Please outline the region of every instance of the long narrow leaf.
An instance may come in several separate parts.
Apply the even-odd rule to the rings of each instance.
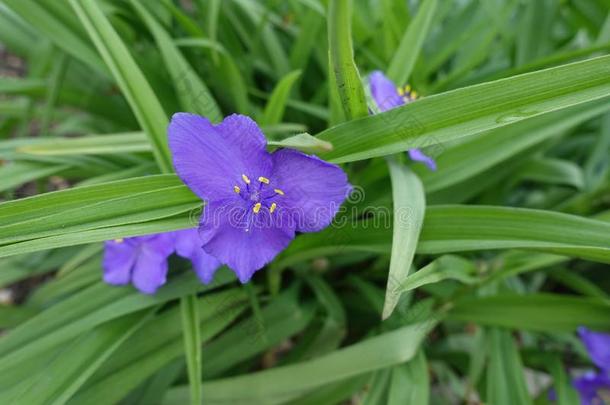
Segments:
[[[399,300],[401,293],[399,286],[404,283],[409,273],[415,252],[423,222],[426,204],[423,187],[418,177],[406,167],[394,160],[388,160],[389,171],[392,183],[393,205],[393,229],[391,257],[382,319],[386,319],[391,315]]]
[[[400,152],[412,148],[438,144],[470,136],[536,116],[605,97],[610,95],[610,55],[580,62],[465,88],[421,99],[399,108],[332,127],[319,134],[320,139],[333,143],[335,149],[323,156],[335,162],[344,162],[358,160]]]
[[[102,11],[98,3],[92,0],[69,0],[71,4],[105,62],[111,71],[114,77],[128,101],[142,128],[149,137],[153,150],[161,171],[166,172],[171,170],[171,165],[167,143],[166,130],[168,122],[167,117],[161,105],[149,84],[124,43]]]

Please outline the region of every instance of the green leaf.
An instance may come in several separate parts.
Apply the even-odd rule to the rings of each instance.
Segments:
[[[89,42],[83,40],[81,31],[75,30],[56,16],[48,3],[44,1],[26,0],[5,0],[4,3],[6,4],[21,17],[30,24],[29,26],[42,33],[44,37],[50,39],[57,46],[72,56],[86,64],[98,72],[107,75],[108,73],[105,67],[102,63]]]
[[[194,214],[198,214],[201,211],[195,206],[190,208],[187,206],[176,210],[184,212],[184,214],[162,219],[145,222],[141,222],[124,225],[104,227],[98,229],[69,231],[61,233],[55,236],[45,237],[0,246],[0,257],[22,254],[62,247],[73,246],[122,238],[174,231],[179,230],[193,228],[195,223]]]
[[[202,38],[185,38],[174,41],[176,45],[182,47],[200,47],[211,51],[213,56],[219,57],[218,68],[214,70],[213,74],[218,75],[213,77],[214,81],[209,81],[210,85],[216,85],[215,89],[227,93],[226,101],[231,103],[237,111],[243,114],[248,114],[251,110],[250,102],[248,98],[248,92],[250,89],[246,85],[244,76],[240,71],[234,59],[220,43]],[[224,83],[230,83],[231,85],[227,87]]]
[[[507,162],[510,158],[523,154],[526,150],[561,134],[579,124],[610,109],[610,104],[605,98],[526,120],[510,125],[494,129],[474,137],[454,146],[445,148],[441,145],[431,150],[437,155],[436,160],[439,170],[435,171],[426,170],[416,170],[423,182],[427,193],[432,193],[459,183]],[[451,172],[450,177],[446,172]]]
[[[356,377],[333,383],[306,394],[293,401],[290,401],[286,404],[293,405],[308,405],[312,404],[321,405],[335,405],[351,399],[355,395],[359,395],[363,387],[370,379],[370,375],[365,374]]]
[[[203,389],[207,403],[213,404],[228,401],[234,404],[275,404],[302,394],[305,390],[313,390],[326,384],[405,362],[412,358],[416,353],[420,343],[428,330],[434,325],[431,321],[411,325],[371,338],[313,360],[249,374],[203,383]],[[185,397],[185,388],[180,387],[169,390],[162,404],[183,404]]]
[[[363,394],[362,405],[375,405],[387,403],[387,393],[390,380],[390,376],[391,370],[387,368],[374,372],[367,385],[370,389],[366,390]]]
[[[418,250],[422,253],[442,253],[503,248],[521,248],[565,255],[606,263],[610,263],[610,248],[607,242],[607,235],[610,230],[610,224],[602,221],[549,211],[535,210],[505,207],[477,206],[435,206],[436,210],[431,211],[432,215],[426,216]],[[566,233],[565,229],[574,230]]]
[[[299,150],[310,153],[318,153],[332,150],[332,144],[321,140],[307,133],[301,133],[279,141],[268,141],[268,145],[273,146],[290,148]]]
[[[405,31],[400,43],[399,47],[392,58],[386,73],[391,80],[398,85],[402,85],[407,83],[421,50],[422,46],[431,26],[432,19],[437,7],[437,0],[428,0],[420,2],[418,12]]]
[[[532,404],[525,382],[524,369],[515,343],[509,331],[497,329],[493,329],[489,331],[489,343],[490,357],[487,375],[487,402],[495,405]]]
[[[610,263],[610,249],[607,243],[610,226],[607,222],[549,211],[507,207],[451,205],[436,205],[427,208],[422,231],[416,253],[427,254],[440,254],[456,252],[514,248],[545,252],[582,258],[588,260]],[[301,235],[274,261],[273,268],[280,268],[323,255],[338,255],[357,251],[379,253],[389,253],[391,249],[391,235],[389,224],[392,218],[381,214],[378,218],[348,222],[346,218],[339,218],[336,224],[318,233]],[[565,233],[565,229],[575,230]]]
[[[610,330],[610,320],[607,315],[610,305],[610,301],[596,298],[585,298],[555,294],[541,294],[523,295],[510,294],[482,297],[468,297],[458,300],[448,316],[449,319],[478,323],[483,325],[504,327],[546,332],[574,332],[578,326],[583,325],[593,329]]]
[[[47,177],[67,169],[70,166],[64,165],[52,165],[33,162],[14,162],[0,167],[0,192],[14,188],[31,181]]]
[[[393,368],[391,378],[388,401],[388,405],[413,404],[428,404],[430,395],[430,380],[427,361],[423,350],[419,350],[416,356],[406,364],[397,366]]]
[[[190,295],[180,300],[180,304],[184,344],[184,348],[186,359],[190,390],[191,404],[197,405],[202,403],[202,399],[201,384],[202,380],[201,357],[201,333],[199,323],[199,308],[196,295]]]
[[[94,155],[111,154],[135,152],[147,152],[151,151],[151,147],[144,132],[129,132],[124,133],[101,135],[91,135],[75,138],[45,138],[41,140],[37,140],[30,145],[24,145],[16,148],[16,152],[28,155],[61,156],[74,155]]]
[[[147,10],[141,1],[131,0],[132,5],[145,23],[155,39],[164,61],[166,68],[170,74],[171,80],[180,101],[180,105],[185,111],[199,114],[208,118],[213,122],[220,122],[222,119],[222,115],[216,102],[212,96],[207,86],[190,65],[177,47],[173,43],[172,38]]]
[[[0,328],[7,329],[13,328],[24,322],[32,317],[37,314],[37,310],[38,309],[23,305],[19,306],[14,306],[0,305]]]
[[[30,239],[65,234],[111,226],[142,222],[162,218],[197,209],[201,203],[173,174],[138,178],[44,194],[20,200],[0,204],[0,218],[3,224],[0,228],[0,245],[24,241]]]
[[[147,311],[123,317],[100,326],[76,339],[73,343],[64,348],[60,349],[56,358],[42,369],[34,376],[25,380],[10,391],[11,403],[44,404],[64,404],[116,350],[126,339],[142,326],[153,312]],[[3,402],[9,400],[5,397]]]
[[[574,163],[562,159],[546,158],[538,158],[530,160],[512,175],[518,179],[541,182],[550,184],[571,186],[577,189],[582,189],[585,185],[584,174],[580,167]]]
[[[301,75],[301,70],[295,70],[283,77],[274,89],[265,107],[260,123],[262,125],[271,125],[280,123],[282,119],[288,98],[290,94],[290,91],[295,83]]]
[[[225,284],[234,277],[226,272],[216,273],[215,281],[209,285],[202,285],[192,273],[185,274],[162,288],[153,296],[144,295],[129,288],[118,288],[99,283],[78,293],[42,312],[0,339],[0,370],[8,370],[27,360],[32,359],[98,325],[121,316],[154,306],[194,292],[205,291]],[[0,386],[5,385],[1,382],[14,377],[6,373],[1,373]]]
[[[468,87],[437,95],[423,98],[399,108],[332,127],[319,134],[320,139],[333,143],[335,149],[323,157],[338,163],[359,160],[396,153],[412,148],[438,144],[462,138],[547,113],[608,96],[610,92],[610,75],[608,71],[610,55],[580,62]]]
[[[557,399],[557,405],[577,405],[580,403],[578,394],[573,386],[569,376],[566,372],[560,358],[557,356],[553,356],[551,360],[547,363],[550,372],[553,378],[553,384]]]
[[[274,347],[292,336],[301,333],[311,322],[316,308],[310,302],[304,303],[298,301],[298,289],[292,288],[284,291],[261,310],[261,320],[254,316],[243,319],[220,337],[203,348],[203,355],[206,360],[203,364],[204,379],[220,375],[240,363],[245,361]]]
[[[479,279],[472,274],[476,273],[476,267],[469,261],[458,256],[450,255],[440,257],[416,272],[408,276],[397,288],[397,292],[407,292],[428,284],[435,283],[449,279],[457,280],[464,283],[469,284],[476,282]]]
[[[352,0],[330,0],[328,12],[328,29],[330,65],[332,69],[330,74],[333,75],[336,85],[347,119],[350,119],[367,116],[368,112],[365,95],[361,79],[353,58],[353,49],[351,35]]]
[[[392,184],[393,206],[393,231],[391,256],[382,319],[387,319],[392,313],[400,298],[401,292],[399,286],[403,284],[409,273],[415,253],[416,248],[423,223],[426,204],[423,186],[417,176],[405,166],[390,158],[388,164]]]
[[[181,311],[176,305],[159,315],[129,338],[92,378],[90,383],[80,391],[71,403],[78,404],[105,404],[118,402],[128,393],[150,376],[184,354],[184,346],[181,327]],[[204,295],[197,300],[199,318],[197,324],[201,328],[200,340],[196,343],[199,345],[210,340],[232,323],[246,308],[246,298],[240,289],[231,289],[216,293]],[[160,398],[154,398],[158,402]]]
[[[167,172],[172,169],[167,142],[166,131],[168,123],[167,117],[160,103],[146,79],[119,35],[114,29],[102,11],[98,3],[92,0],[69,0],[71,4],[105,62],[109,68],[127,100],[140,124],[153,146],[153,151],[161,172]]]
[[[320,9],[309,8],[306,12],[300,14],[297,18],[302,18],[299,34],[291,50],[290,57],[291,66],[295,67],[306,67],[309,60],[313,58],[312,52],[316,50],[316,42],[320,37],[320,32],[324,23],[324,17],[325,11],[318,2],[314,1],[312,6]]]

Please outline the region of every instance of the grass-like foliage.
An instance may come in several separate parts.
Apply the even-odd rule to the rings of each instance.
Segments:
[[[602,376],[576,333],[580,327],[610,333],[610,54],[610,2],[606,0],[149,0],[0,0],[0,404],[261,404],[561,404],[578,404],[586,394],[573,383],[587,370],[609,380],[593,392],[600,404],[610,402],[610,376]],[[196,227],[205,205],[174,172],[167,125],[175,112],[199,114],[215,124],[234,113],[250,116],[261,126],[270,152],[289,147],[341,166],[353,188],[330,226],[318,232],[301,233],[245,285],[223,266],[207,286],[197,279],[188,260],[171,256],[167,283],[151,296],[128,286],[109,286],[102,281],[103,242]],[[397,103],[387,107],[370,73],[395,83]]]

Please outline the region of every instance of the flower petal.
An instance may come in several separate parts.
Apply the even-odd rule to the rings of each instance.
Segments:
[[[434,171],[437,168],[436,163],[432,158],[424,154],[420,149],[414,148],[407,151],[411,160],[424,163],[429,169]]]
[[[573,386],[578,392],[581,400],[581,404],[586,405],[604,404],[604,398],[601,393],[603,392],[610,393],[610,377],[606,376],[602,374],[588,373],[573,380]]]
[[[201,221],[199,230],[203,245],[203,249],[209,254],[215,257],[234,271],[242,283],[249,281],[254,272],[258,270],[273,259],[278,253],[288,246],[295,234],[294,225],[285,209],[278,209],[271,214],[266,208],[260,210],[258,214],[254,214],[251,207],[245,201],[241,204],[234,204],[223,201],[215,201],[206,205]]]
[[[171,232],[151,235],[127,239],[126,242],[136,244],[137,257],[135,263],[132,273],[132,282],[135,287],[142,292],[148,294],[153,294],[161,285],[165,284],[168,267],[167,259],[174,252],[174,238]]]
[[[134,267],[132,281],[134,286],[143,293],[148,294],[154,294],[159,287],[165,284],[168,268],[167,256],[158,253],[150,249],[143,249],[138,256],[137,260]]]
[[[405,102],[398,92],[396,85],[380,71],[375,71],[370,74],[369,79],[371,94],[381,112],[385,111],[404,105]]]
[[[201,241],[197,228],[174,232],[176,253],[180,256],[191,260],[195,272],[201,281],[206,284],[211,282],[214,274],[220,265],[219,260],[208,254],[203,250]]]
[[[307,155],[295,150],[287,149],[282,149],[272,153],[273,161],[272,187],[281,189],[283,194],[275,199],[279,207],[286,207],[291,211],[296,223],[296,230],[300,232],[316,232],[328,226],[336,214],[340,206],[351,191],[351,186],[348,182],[346,175],[339,166],[326,162],[312,155]]]
[[[265,148],[266,140],[255,122],[246,116],[234,115],[227,117],[221,124],[213,125],[205,118],[194,114],[178,113],[173,116],[168,129],[170,147],[176,172],[185,184],[202,199],[214,200],[235,197],[234,186],[240,184],[243,174],[250,177],[267,176],[271,170],[271,159]]]
[[[136,260],[136,251],[132,245],[123,241],[106,241],[103,259],[103,268],[104,272],[103,277],[104,282],[113,285],[124,285],[129,283],[131,279],[131,272]]]
[[[610,334],[597,332],[592,331],[584,327],[578,328],[578,332],[594,364],[595,364],[603,370],[610,373]]]

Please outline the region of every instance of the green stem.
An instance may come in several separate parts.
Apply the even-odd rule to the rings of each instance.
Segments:
[[[201,333],[199,323],[199,309],[197,300],[197,296],[194,294],[184,297],[182,297],[180,301],[185,353],[190,389],[191,404],[196,405],[202,404],[202,364],[201,341]]]

